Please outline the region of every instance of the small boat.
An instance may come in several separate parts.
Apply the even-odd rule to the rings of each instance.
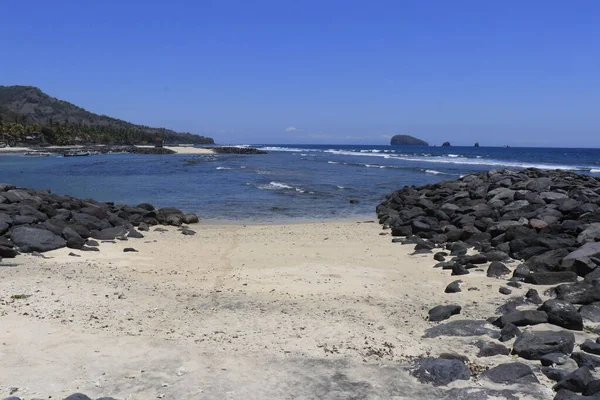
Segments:
[[[72,157],[89,156],[90,154],[90,152],[83,151],[79,151],[77,152],[68,152],[63,154],[64,157]]]
[[[24,156],[33,157],[46,157],[51,156],[54,154],[47,152],[43,152],[32,151],[24,153]]]

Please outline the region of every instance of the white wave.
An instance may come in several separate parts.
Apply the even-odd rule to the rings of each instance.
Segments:
[[[303,153],[299,155],[302,156],[304,157],[308,155]]]
[[[345,189],[345,187],[343,186],[337,185],[337,188],[340,189]]]
[[[340,162],[330,161],[326,162],[329,164],[340,164]]]
[[[272,175],[273,173],[271,171],[265,170],[256,170],[256,173],[260,175]]]
[[[428,170],[430,169],[426,170],[423,172],[430,174],[439,175],[437,174],[442,174],[444,173],[436,170]]]
[[[288,147],[268,146],[264,147],[257,148],[260,150],[267,151],[293,152],[297,152],[300,153],[309,151],[318,151],[320,150],[312,149],[304,149]]]
[[[284,183],[276,182],[273,181],[268,184],[264,185],[262,185],[256,186],[260,189],[265,190],[277,190],[292,189],[296,189],[292,186],[288,185]]]
[[[562,170],[569,170],[576,171],[589,169],[584,167],[563,165],[542,164],[522,162],[516,162],[488,159],[476,159],[460,158],[460,159],[444,157],[433,157],[429,158],[425,157],[397,157],[395,158],[403,161],[422,162],[441,164],[475,165],[515,168],[533,168],[551,170],[555,169]]]
[[[590,169],[590,173],[600,173],[600,169]]]
[[[245,144],[241,145],[235,145],[231,147],[242,148],[247,148],[251,147],[251,145]]]
[[[240,169],[245,169],[248,167],[244,166],[241,166]]]
[[[376,153],[358,152],[330,149],[323,152],[333,154],[339,155],[360,156],[367,156],[376,157],[391,158],[392,156],[388,154]]]
[[[463,156],[455,154],[449,154],[446,156],[453,158],[464,158]]]
[[[224,167],[220,166],[215,169],[217,170],[230,170],[233,168],[228,167]]]

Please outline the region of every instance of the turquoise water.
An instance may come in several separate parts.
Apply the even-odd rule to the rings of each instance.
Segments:
[[[271,221],[293,219],[337,219],[374,214],[375,207],[385,195],[405,185],[419,185],[457,178],[471,172],[503,167],[518,168],[531,167],[568,170],[600,177],[600,149],[579,149],[435,147],[357,146],[320,145],[256,145],[270,152],[266,155],[173,155],[163,156],[116,154],[69,158],[58,157],[34,158],[19,156],[0,156],[0,182],[39,189],[49,189],[57,193],[127,204],[150,202],[158,206],[175,206],[210,219],[244,221]],[[350,204],[350,200],[358,200],[359,204]]]

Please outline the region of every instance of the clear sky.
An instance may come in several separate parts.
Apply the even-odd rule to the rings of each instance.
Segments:
[[[457,145],[471,145],[476,141],[484,145],[600,147],[600,0],[412,1],[335,1],[321,0],[225,1],[130,1],[0,0],[0,85],[35,85],[50,94],[96,112],[143,124],[209,135],[222,143],[315,143],[386,144],[392,134],[411,134],[436,144],[448,140]]]

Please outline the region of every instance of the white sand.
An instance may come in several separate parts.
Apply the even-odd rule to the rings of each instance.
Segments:
[[[404,369],[411,356],[436,355],[445,351],[458,351],[474,360],[477,349],[467,344],[475,338],[421,339],[425,329],[436,324],[425,321],[429,308],[440,304],[455,303],[464,306],[460,318],[482,319],[494,314],[494,309],[507,299],[497,291],[503,281],[486,278],[484,272],[473,271],[469,276],[451,277],[449,271],[434,269],[431,255],[409,256],[413,246],[394,245],[377,223],[331,222],[284,225],[196,225],[197,236],[184,236],[173,227],[167,233],[147,232],[146,238],[101,245],[101,252],[79,252],[81,258],[68,256],[69,248],[46,253],[49,259],[19,255],[15,267],[0,267],[0,343],[3,349],[0,370],[0,397],[7,395],[10,387],[17,387],[23,397],[57,398],[78,391],[93,396],[109,395],[119,399],[152,399],[164,395],[164,399],[345,399],[368,392],[370,399],[439,398],[438,389],[416,384]],[[443,294],[445,286],[459,277],[464,281],[461,293]],[[498,361],[493,358],[473,361],[482,368]],[[134,247],[139,253],[123,253],[124,247]],[[31,295],[25,299],[11,299],[18,294]],[[514,295],[524,295],[525,289],[514,289]],[[456,381],[451,387],[466,384]]]
[[[207,148],[200,148],[184,146],[164,146],[164,148],[175,151],[178,154],[214,154],[214,150]],[[153,148],[154,146],[137,145],[136,147],[145,148]]]
[[[32,151],[32,149],[24,147],[3,147],[5,148],[0,148],[0,154],[13,153],[22,153],[30,151]]]

